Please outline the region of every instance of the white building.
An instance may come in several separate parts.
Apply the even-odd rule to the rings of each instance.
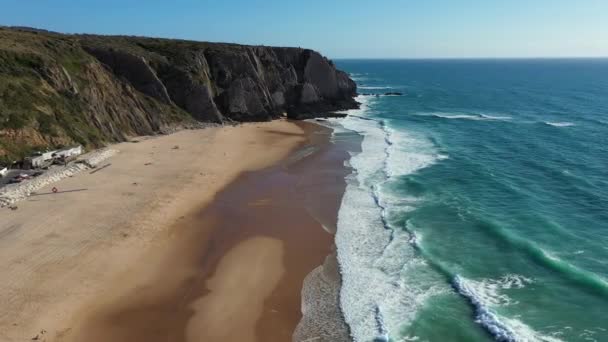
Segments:
[[[82,154],[83,152],[83,147],[80,145],[76,146],[75,146],[62,149],[55,151],[54,150],[53,156],[57,158],[68,158],[77,156]]]
[[[52,162],[53,157],[48,155],[51,152],[48,152],[43,154],[24,158],[24,163],[23,167],[26,169],[33,168],[39,168],[47,166],[51,164]]]
[[[41,153],[39,157],[43,157],[42,158],[43,161],[47,161],[53,158],[53,154],[57,151],[54,150],[53,151],[49,151]]]
[[[51,151],[43,152],[39,152],[29,157],[25,158],[24,163],[24,168],[42,168],[50,166],[56,159],[60,159],[64,162],[68,161],[82,154],[83,152],[83,147],[79,145]]]

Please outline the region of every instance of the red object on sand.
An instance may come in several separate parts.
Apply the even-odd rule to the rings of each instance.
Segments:
[[[58,189],[55,187],[53,187],[52,190],[53,193],[57,193]]]

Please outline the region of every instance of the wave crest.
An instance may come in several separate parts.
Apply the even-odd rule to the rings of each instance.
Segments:
[[[508,275],[498,280],[489,280],[475,281],[456,275],[453,280],[453,286],[460,294],[468,299],[476,310],[476,321],[492,334],[497,341],[506,342],[562,342],[558,338],[541,334],[517,319],[502,317],[494,311],[494,308],[505,305],[509,305],[513,303],[508,296],[500,293],[500,289],[508,289],[514,286],[521,287],[532,281],[522,276],[516,275]]]
[[[424,116],[428,116],[437,118],[453,120],[454,119],[466,120],[483,121],[505,121],[513,119],[509,116],[500,115],[474,114],[463,114],[441,113],[421,113],[416,115]]]
[[[555,127],[566,127],[575,126],[575,124],[571,122],[544,122],[544,124]]]
[[[362,85],[357,87],[358,89],[373,90],[391,89],[393,89],[393,87],[389,86],[368,86]]]

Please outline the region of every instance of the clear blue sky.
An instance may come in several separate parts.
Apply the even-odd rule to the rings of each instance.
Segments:
[[[348,0],[271,0],[265,1],[243,0],[33,0],[0,0],[0,24],[30,26],[70,33],[124,34],[270,45],[298,46],[316,49],[333,58],[358,57],[416,58],[421,57],[513,57],[608,56],[608,0]]]

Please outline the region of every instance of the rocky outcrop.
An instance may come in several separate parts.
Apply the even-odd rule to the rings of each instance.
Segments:
[[[254,46],[121,36],[69,35],[30,29],[0,28],[0,161],[25,154],[34,146],[38,148],[58,144],[78,143],[96,147],[107,142],[122,141],[133,135],[151,134],[198,123],[212,123],[272,120],[284,115],[294,119],[324,116],[324,112],[355,108],[356,85],[344,72],[337,70],[332,62],[315,51],[297,48]],[[20,131],[37,132],[36,141],[10,140],[12,136],[34,136]]]
[[[352,108],[357,105],[353,98],[356,93],[356,84],[343,72],[336,69],[333,63],[315,51],[296,48],[282,48],[186,42],[176,42],[175,50],[167,50],[168,40],[137,38],[123,38],[131,45],[136,45],[140,49],[129,49],[125,47],[116,47],[113,43],[114,37],[86,37],[80,38],[88,51],[120,77],[124,77],[138,90],[168,103],[173,102],[199,120],[219,122],[227,118],[236,121],[256,121],[273,119],[284,113],[294,118],[303,113],[312,115],[316,112]],[[157,91],[150,91],[151,80],[157,80],[155,89],[167,89],[168,99],[156,96]],[[146,63],[145,55],[151,56],[153,63]]]
[[[85,46],[85,50],[94,56],[102,63],[110,68],[115,75],[124,79],[140,92],[167,104],[172,104],[169,95],[164,85],[158,77],[153,69],[149,66],[144,57],[113,49],[106,49],[86,48]]]

